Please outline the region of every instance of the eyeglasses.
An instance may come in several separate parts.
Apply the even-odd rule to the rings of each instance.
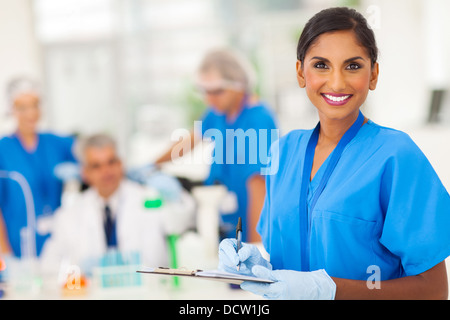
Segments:
[[[225,91],[227,89],[223,88],[210,89],[202,88],[198,88],[199,92],[200,92],[205,95],[209,95],[216,96],[222,95]]]
[[[203,84],[198,84],[197,87],[198,91],[203,94],[217,96],[222,94],[228,89],[238,91],[242,91],[243,87],[240,83],[236,82],[228,81],[221,81],[220,83],[215,85]]]

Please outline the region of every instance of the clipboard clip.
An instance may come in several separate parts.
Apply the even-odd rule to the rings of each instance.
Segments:
[[[164,267],[159,267],[155,269],[154,272],[159,273],[169,274],[174,275],[186,275],[195,276],[197,272],[199,272],[204,271],[199,269],[195,270],[189,270],[185,268],[175,269]]]

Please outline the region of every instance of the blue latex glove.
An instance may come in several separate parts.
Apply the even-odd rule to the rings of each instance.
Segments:
[[[237,243],[235,239],[224,239],[219,246],[219,270],[232,273],[237,273],[245,275],[253,276],[252,269],[255,266],[259,265],[271,270],[272,268],[271,264],[263,258],[258,248],[254,245],[243,243],[241,249],[237,253]],[[240,261],[240,269],[238,273],[237,266]]]
[[[282,300],[334,300],[336,291],[336,285],[324,269],[311,272],[302,272],[287,270],[277,270],[273,271],[261,266],[255,266],[252,270],[254,276],[275,281],[274,283],[268,284],[246,281],[241,284],[241,288],[252,293],[262,296],[267,299]]]
[[[78,164],[70,162],[63,162],[55,166],[54,171],[54,175],[59,179],[65,182],[72,180],[81,180],[80,167]]]
[[[129,179],[139,183],[145,183],[149,177],[150,177],[155,173],[157,172],[157,167],[153,164],[148,164],[143,166],[137,167],[132,169],[127,172],[127,176]]]
[[[155,173],[147,179],[145,183],[147,186],[158,190],[164,199],[170,201],[176,201],[180,199],[182,191],[182,185],[177,179],[173,177],[159,172],[160,173]]]

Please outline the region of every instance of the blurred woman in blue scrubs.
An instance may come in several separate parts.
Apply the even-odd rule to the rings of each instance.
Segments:
[[[263,258],[256,247],[246,244],[236,253],[236,240],[226,239],[220,245],[220,268],[234,273],[240,261],[240,272],[274,280],[273,284],[243,283],[242,288],[271,299],[447,299],[448,289],[445,260],[450,255],[450,197],[428,160],[407,134],[381,126],[366,118],[360,110],[370,90],[375,90],[379,76],[378,51],[374,34],[364,17],[353,9],[343,8],[331,8],[320,12],[307,23],[298,44],[297,76],[300,87],[305,89],[310,100],[317,109],[320,121],[315,130],[297,130],[285,135],[271,152],[271,158],[278,171],[266,179],[267,194],[258,227],[265,248],[270,256],[270,261]]]
[[[60,206],[63,184],[61,180],[55,175],[55,169],[58,164],[76,161],[72,152],[73,138],[60,136],[49,133],[38,132],[38,123],[41,117],[39,85],[30,79],[21,78],[11,82],[8,88],[8,93],[13,114],[17,122],[17,129],[12,135],[4,137],[0,140],[0,171],[17,172],[24,176],[30,186],[34,202],[36,218],[36,255],[40,254],[43,245],[48,236],[49,224],[54,211]],[[6,232],[1,234],[4,249],[17,257],[21,257],[21,229],[27,226],[27,214],[23,191],[17,182],[10,180],[0,179],[0,206],[2,218]]]
[[[275,118],[270,108],[254,97],[252,71],[247,60],[228,50],[215,50],[206,54],[199,66],[198,77],[198,85],[209,108],[201,119],[201,128],[197,128],[192,131],[189,138],[180,142],[187,144],[187,148],[181,147],[177,144],[157,160],[157,164],[172,160],[173,156],[183,156],[172,151],[191,149],[202,138],[211,138],[215,141],[214,157],[209,176],[205,182],[206,186],[218,183],[227,187],[228,194],[221,212],[221,236],[228,237],[234,235],[238,219],[241,216],[244,226],[243,237],[246,241],[255,242],[260,240],[259,235],[255,232],[258,219],[263,205],[265,193],[265,180],[260,171],[268,165],[267,155],[272,141],[278,139],[278,133]]]

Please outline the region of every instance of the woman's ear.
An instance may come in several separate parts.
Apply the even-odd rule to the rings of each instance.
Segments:
[[[298,60],[297,59],[296,65],[297,77],[298,83],[301,88],[305,88],[306,86],[306,82],[305,80],[303,66],[302,61]]]
[[[373,91],[374,90],[376,89],[379,75],[379,64],[377,63],[376,62],[372,68],[371,77],[369,85],[369,89]]]

